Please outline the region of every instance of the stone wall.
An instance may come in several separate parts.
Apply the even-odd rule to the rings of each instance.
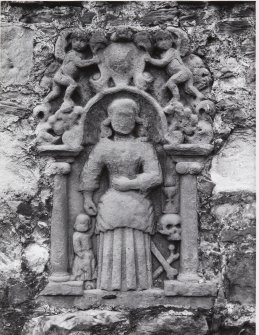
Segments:
[[[0,335],[14,335],[23,334],[42,334],[43,323],[47,334],[142,334],[185,334],[254,335],[255,272],[255,55],[255,2],[104,2],[1,2],[1,75],[0,128],[0,273]],[[32,110],[42,99],[50,87],[52,76],[56,69],[54,55],[55,43],[62,29],[71,27],[110,28],[125,24],[137,27],[165,27],[170,24],[181,28],[187,32],[191,41],[192,52],[202,58],[213,78],[212,95],[216,103],[217,111],[214,121],[215,149],[198,181],[199,190],[200,272],[206,271],[207,279],[220,279],[219,293],[213,309],[204,311],[163,306],[157,308],[104,311],[98,309],[81,312],[80,316],[73,314],[76,310],[67,308],[61,309],[39,304],[35,299],[46,284],[49,271],[49,253],[50,219],[52,204],[52,178],[49,171],[50,159],[39,157],[35,144],[35,134],[36,122],[32,115]],[[74,324],[80,324],[81,328],[74,328]]]

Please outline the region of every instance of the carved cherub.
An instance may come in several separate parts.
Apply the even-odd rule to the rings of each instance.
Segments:
[[[72,273],[73,274],[71,279],[76,280],[81,280],[85,282],[85,289],[91,289],[95,288],[94,278],[96,280],[96,264],[95,259],[92,248],[92,240],[91,240],[94,230],[94,226],[90,227],[90,217],[85,214],[79,214],[76,219],[74,226],[75,231],[73,235],[73,245],[75,256],[73,264]]]
[[[200,100],[203,98],[203,94],[194,87],[193,82],[193,77],[192,73],[185,65],[181,57],[179,49],[180,45],[180,38],[174,39],[172,34],[168,31],[158,31],[155,35],[155,42],[158,49],[162,50],[161,59],[155,59],[149,56],[145,60],[155,66],[162,67],[166,67],[167,72],[170,77],[165,85],[171,92],[175,100],[180,100],[180,95],[178,85],[184,84],[184,89],[187,94],[193,95],[196,99]]]
[[[43,111],[45,114],[50,107],[49,102],[50,102],[60,96],[62,91],[62,87],[66,87],[64,98],[64,104],[67,106],[75,105],[71,97],[73,93],[78,86],[76,80],[79,73],[79,69],[93,65],[98,63],[98,59],[95,55],[90,59],[83,59],[84,56],[83,53],[88,45],[89,42],[87,37],[84,33],[76,31],[72,33],[70,37],[71,45],[71,50],[65,54],[65,47],[63,46],[64,49],[63,52],[59,52],[61,58],[63,58],[63,62],[62,64],[54,76],[53,80],[53,84],[51,92],[47,95],[43,101],[43,105],[38,106],[34,109],[34,113],[41,112]]]

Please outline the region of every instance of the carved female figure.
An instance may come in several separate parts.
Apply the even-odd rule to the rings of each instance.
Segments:
[[[98,241],[98,264],[97,289],[126,291],[131,290],[142,290],[151,288],[152,282],[151,264],[150,235],[153,231],[154,217],[153,208],[151,202],[148,198],[148,190],[162,183],[162,172],[155,151],[151,143],[146,142],[135,136],[137,127],[142,121],[138,116],[138,105],[131,99],[122,98],[114,100],[108,107],[108,117],[103,123],[102,133],[103,137],[94,148],[90,155],[88,160],[83,169],[81,177],[81,189],[84,193],[84,209],[88,215],[97,215],[96,224],[96,230]],[[94,190],[99,188],[100,174],[105,167],[109,174],[109,188],[101,198],[97,209],[92,197]]]

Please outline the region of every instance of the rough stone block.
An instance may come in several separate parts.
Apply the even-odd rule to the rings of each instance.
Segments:
[[[218,22],[216,26],[216,30],[220,33],[230,34],[235,33],[241,33],[251,28],[251,25],[248,20],[244,19],[238,19],[232,20],[234,19],[230,20],[226,20]]]
[[[226,270],[227,290],[227,298],[232,302],[237,302],[243,304],[255,304],[255,254],[245,254],[238,252],[229,258]]]
[[[162,313],[155,317],[146,317],[143,321],[139,323],[134,334],[139,335],[156,335],[160,334],[185,335],[203,335],[207,334],[208,330],[208,326],[206,320],[204,316],[194,317],[189,311],[177,312],[170,311],[168,312]]]
[[[246,191],[255,192],[255,142],[254,135],[252,130],[234,132],[230,136],[228,141],[218,154],[213,158],[212,163],[211,175],[212,181],[216,184],[214,192],[225,192]]]
[[[221,235],[221,240],[224,242],[238,242],[243,238],[244,238],[248,235],[255,236],[256,234],[256,228],[254,227],[250,227],[240,230],[236,230],[231,228],[229,229],[223,229]]]
[[[157,25],[157,24],[165,22],[169,20],[172,21],[176,21],[177,16],[177,12],[178,12],[177,8],[172,8],[168,9],[159,9],[155,11],[152,11],[147,14],[142,18],[142,22],[147,25]]]
[[[193,282],[183,282],[175,280],[168,280],[164,282],[164,288],[166,297],[167,296],[194,296],[192,297],[212,296],[212,297],[217,295],[217,288],[216,283],[212,282],[199,283]]]
[[[0,79],[4,85],[11,85],[24,84],[28,83],[29,75],[33,65],[33,41],[34,33],[32,30],[21,27],[15,26],[5,26],[1,28],[1,52]]]
[[[17,305],[22,303],[29,299],[29,295],[30,293],[28,289],[25,284],[26,283],[17,283],[17,284],[10,286],[8,290],[8,302],[13,305]]]
[[[38,185],[39,171],[37,166],[35,166],[35,160],[32,167],[32,159],[25,155],[22,141],[19,141],[18,134],[19,130],[16,128],[16,138],[8,132],[0,132],[0,162],[1,160],[0,169],[0,193],[2,197],[7,198],[11,197],[11,194],[23,194],[23,198],[25,195],[35,195],[38,189]]]
[[[47,248],[36,243],[31,243],[33,244],[28,245],[24,251],[24,260],[26,261],[27,265],[30,269],[38,274],[42,273],[48,261],[49,257],[49,253]]]
[[[67,313],[56,315],[51,316],[34,318],[26,324],[23,331],[23,335],[30,335],[32,334],[37,335],[48,334],[51,330],[55,329],[55,334],[69,334],[73,331],[91,330],[93,327],[100,326],[104,327],[106,329],[120,323],[128,323],[128,319],[126,314],[121,312],[117,312],[104,310],[89,310],[87,311],[80,311],[72,313]]]

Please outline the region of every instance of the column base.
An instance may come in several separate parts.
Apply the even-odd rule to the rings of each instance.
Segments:
[[[65,272],[63,273],[54,273],[49,277],[49,281],[52,282],[64,282],[69,281],[71,276],[67,273]]]
[[[181,273],[177,276],[177,280],[183,282],[198,282],[203,279],[198,275],[198,274],[194,272],[195,273]]]
[[[203,297],[207,296],[212,297],[216,297],[217,295],[217,286],[216,282],[205,282],[201,283],[197,282],[185,281],[186,282],[175,280],[168,280],[164,281],[164,288],[165,296],[182,296]]]
[[[65,282],[49,282],[42,292],[41,291],[40,295],[48,295],[52,296],[52,295],[56,296],[60,295],[65,296],[80,296],[84,294],[84,282],[82,281],[67,281]]]

